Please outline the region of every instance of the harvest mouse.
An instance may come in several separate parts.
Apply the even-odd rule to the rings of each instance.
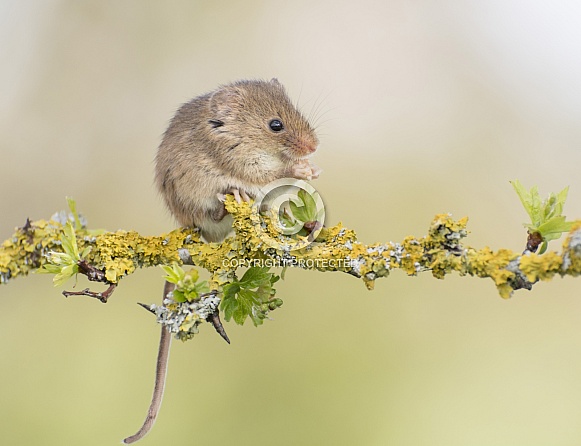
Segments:
[[[223,202],[225,194],[233,194],[237,200],[246,200],[257,195],[260,189],[272,181],[288,177],[311,180],[318,177],[321,170],[307,159],[317,150],[318,139],[313,128],[292,103],[283,87],[276,78],[269,81],[255,80],[242,80],[222,86],[212,92],[196,97],[179,108],[164,135],[156,157],[156,183],[169,209],[182,226],[199,228],[206,242],[220,242],[232,231],[232,219],[225,209]],[[163,394],[171,336],[163,325],[157,362],[155,390],[147,417],[141,429],[134,435],[125,439],[124,443],[129,444],[139,440],[151,429],[160,407]],[[163,297],[173,288],[167,282]]]

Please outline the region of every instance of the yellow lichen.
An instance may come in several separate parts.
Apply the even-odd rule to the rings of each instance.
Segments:
[[[528,281],[533,283],[539,280],[543,280],[546,281],[552,279],[553,276],[560,271],[563,262],[560,256],[553,252],[548,252],[543,255],[539,255],[532,253],[527,255],[523,255],[520,260],[520,269],[526,277]]]
[[[376,278],[387,277],[393,269],[400,269],[410,276],[429,270],[433,276],[440,279],[453,272],[460,274],[492,279],[502,297],[509,297],[515,288],[519,288],[514,267],[531,283],[541,280],[549,280],[556,274],[581,275],[581,222],[577,222],[563,246],[563,254],[549,253],[541,256],[534,254],[525,255],[507,250],[492,251],[488,247],[478,250],[461,245],[466,235],[467,217],[456,221],[448,214],[436,215],[425,237],[408,236],[400,243],[376,243],[369,246],[358,241],[355,232],[340,224],[322,229],[313,243],[302,245],[307,236],[293,238],[279,234],[271,219],[260,216],[252,203],[238,203],[230,196],[224,204],[233,217],[236,235],[220,243],[203,243],[197,230],[180,228],[160,236],[144,237],[133,231],[106,232],[95,234],[84,228],[76,229],[76,236],[80,251],[91,245],[86,261],[104,272],[109,283],[115,283],[138,268],[181,263],[180,250],[186,250],[193,264],[210,272],[210,288],[215,289],[232,280],[241,260],[248,261],[292,262],[293,266],[324,272],[340,271],[361,278],[368,289],[373,289]],[[5,283],[8,279],[27,274],[44,264],[48,251],[61,251],[59,238],[63,230],[61,222],[39,220],[16,230],[15,234],[0,245],[0,280]],[[295,245],[301,249],[290,250]]]
[[[574,223],[570,232],[563,244],[563,262],[561,274],[567,274],[575,277],[581,274],[581,221]]]

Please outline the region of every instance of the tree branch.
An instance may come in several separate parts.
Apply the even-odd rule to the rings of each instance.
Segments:
[[[540,256],[532,252],[518,253],[505,249],[493,251],[488,248],[477,249],[461,245],[466,235],[467,217],[456,221],[446,214],[436,215],[425,237],[408,236],[400,243],[364,244],[358,241],[354,231],[339,225],[323,229],[314,242],[292,251],[297,239],[278,234],[268,220],[261,219],[256,209],[248,203],[238,203],[229,197],[226,202],[226,208],[233,217],[236,235],[219,244],[202,242],[196,229],[181,228],[160,236],[142,236],[133,231],[95,232],[84,227],[74,230],[80,251],[91,246],[90,252],[78,262],[79,271],[91,280],[109,284],[109,289],[102,293],[84,291],[70,294],[85,294],[105,301],[121,278],[131,274],[138,268],[176,263],[195,265],[211,272],[210,287],[215,290],[232,280],[239,266],[265,265],[270,266],[289,266],[324,272],[343,272],[361,279],[369,289],[373,289],[375,280],[388,276],[396,268],[412,276],[427,271],[440,280],[453,271],[459,274],[492,279],[502,297],[509,298],[515,289],[530,289],[539,280],[548,281],[556,275],[578,276],[581,272],[581,221],[575,222],[563,245],[562,253],[550,252]],[[39,268],[47,262],[47,254],[52,251],[62,252],[61,239],[65,222],[55,217],[50,220],[28,221],[0,246],[0,283],[25,275]]]

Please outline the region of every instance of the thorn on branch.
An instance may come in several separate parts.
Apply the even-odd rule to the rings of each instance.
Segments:
[[[62,294],[66,297],[80,295],[87,296],[95,298],[99,300],[103,303],[107,303],[108,298],[109,298],[117,286],[117,284],[113,283],[103,292],[94,292],[87,288],[81,291],[77,292],[67,291],[63,291]]]
[[[155,315],[156,314],[154,310],[152,309],[150,305],[145,304],[141,303],[138,302],[138,306],[139,305],[145,309],[149,312]]]
[[[215,312],[209,315],[207,319],[208,322],[212,323],[215,329],[225,341],[230,345],[230,341],[221,322],[219,314],[219,310],[220,309],[216,308]]]

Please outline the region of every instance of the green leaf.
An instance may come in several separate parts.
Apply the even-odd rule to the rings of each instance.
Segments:
[[[538,192],[536,188],[537,187],[533,187],[530,192],[526,190],[519,180],[515,180],[510,182],[510,183],[516,192],[525,210],[531,219],[534,225],[535,217],[535,212],[534,208],[537,207],[538,209],[538,203],[537,205],[534,195],[538,196]]]
[[[564,204],[566,201],[569,189],[569,185],[557,194],[557,202],[560,206],[557,213],[561,215],[563,208]]]
[[[522,203],[524,207],[528,201],[528,197],[529,193],[528,192],[520,182],[519,180],[513,180],[515,181],[510,181],[510,182]]]
[[[194,287],[195,292],[199,295],[200,294],[211,292],[207,281],[201,281],[203,282],[196,283]]]
[[[254,291],[246,289],[241,289],[239,293],[239,300],[240,302],[244,301],[246,305],[247,303],[248,308],[251,308],[251,306],[256,305],[260,305],[261,303],[260,297],[256,291]]]
[[[75,229],[78,230],[82,229],[82,225],[76,208],[76,201],[71,197],[66,197],[67,203],[72,214],[74,218],[75,224]]]
[[[539,255],[540,255],[544,254],[547,249],[548,246],[548,242],[546,241],[544,241],[541,246],[540,250],[539,251]]]
[[[254,312],[253,309],[260,305],[260,300],[258,294],[254,291],[246,289],[241,289],[237,296],[238,308],[234,311],[233,316],[236,323],[242,326],[248,316],[252,316]]]
[[[305,222],[309,221],[308,218],[307,210],[306,206],[298,206],[295,202],[291,201],[289,203],[290,209],[294,218],[304,223]]]
[[[251,289],[258,287],[264,283],[269,282],[271,274],[268,267],[250,267],[245,273],[239,282],[241,287]]]
[[[541,214],[542,211],[541,206],[541,199],[538,190],[537,185],[531,188],[530,196],[531,202],[528,212],[531,218],[532,223],[538,226],[541,222],[542,219]]]
[[[198,282],[199,276],[198,270],[192,269],[187,272],[177,264],[175,262],[172,266],[160,265],[166,274],[163,278],[169,282],[177,285],[175,290],[173,292],[173,300],[180,303],[197,299],[198,299],[201,293],[205,293],[210,291],[207,281]]]
[[[317,209],[316,202],[314,198],[310,193],[303,189],[298,192],[298,197],[303,201],[305,209],[307,220],[303,220],[306,222],[316,220],[317,213]]]
[[[228,321],[231,319],[234,313],[238,308],[238,302],[236,299],[236,295],[239,291],[240,287],[237,282],[226,284],[223,289],[223,296],[221,304],[221,308],[224,313],[225,320]]]
[[[246,319],[252,311],[252,299],[247,296],[246,290],[241,290],[239,294],[239,298],[237,299],[238,307],[234,310],[233,315],[234,320],[238,325],[243,325]]]
[[[60,236],[61,245],[64,252],[58,252],[52,251],[46,254],[46,258],[47,262],[36,272],[55,274],[53,278],[53,282],[55,286],[61,285],[67,280],[78,273],[78,262],[80,258],[76,241],[76,236],[71,223],[67,222]]]
[[[53,264],[47,263],[45,263],[42,267],[37,270],[36,269],[36,273],[43,274],[57,274],[61,272],[62,267]]]
[[[232,298],[234,298],[237,293],[239,292],[240,288],[239,284],[238,282],[234,282],[224,286],[224,300]]]
[[[237,308],[238,304],[235,298],[232,298],[228,299],[224,298],[221,303],[221,308],[224,314],[224,317],[226,321],[230,321],[232,317],[233,313]]]
[[[190,269],[185,275],[185,276],[190,278],[191,281],[196,282],[199,278],[199,274],[198,270],[194,269]]]
[[[91,251],[92,250],[92,246],[86,246],[83,251],[80,253],[80,257],[81,259],[85,259]]]
[[[325,212],[325,211],[322,207],[311,222],[312,221],[324,222],[323,221],[323,216]]]
[[[78,265],[74,264],[69,265],[65,266],[61,269],[60,273],[56,274],[53,280],[54,286],[57,286],[61,285],[74,275],[78,273]]]
[[[80,256],[78,250],[76,239],[76,235],[73,227],[71,223],[68,221],[63,229],[63,234],[61,234],[60,238],[64,252],[76,261],[80,261]]]
[[[542,239],[543,244],[539,253],[542,254],[547,248],[547,242],[553,240],[557,239],[565,232],[570,231],[572,223],[566,221],[566,217],[562,214],[564,206],[568,193],[568,186],[557,194],[551,193],[545,201],[541,200],[538,189],[535,185],[528,192],[517,179],[511,182],[531,220],[530,224],[525,222],[525,226],[530,233],[539,233]]]
[[[255,327],[256,327],[263,324],[264,320],[266,316],[265,313],[261,312],[253,312],[249,315]]]
[[[240,280],[224,285],[221,306],[226,321],[229,321],[232,317],[237,324],[242,325],[249,316],[251,318],[255,326],[262,324],[269,309],[268,303],[275,292],[272,284],[278,281],[280,277],[270,273],[268,267],[253,267],[248,269]]]
[[[73,276],[78,273],[78,265],[76,264],[72,264],[64,267],[61,272],[64,275],[68,276],[69,278]]]
[[[175,302],[182,303],[187,301],[188,300],[183,292],[177,289],[174,289],[172,293],[172,297]]]
[[[182,268],[175,264],[171,265],[173,266],[161,265],[161,268],[165,271],[166,275],[164,278],[167,281],[171,283],[176,284],[184,279],[185,275],[185,271]]]
[[[289,228],[293,227],[296,223],[296,221],[284,211],[279,213],[279,219],[283,225],[284,227]]]
[[[562,233],[570,231],[572,226],[572,222],[566,222],[564,216],[559,216],[552,218],[538,227],[538,231],[541,235],[545,241],[555,240],[561,237]]]
[[[64,284],[70,277],[70,276],[59,273],[53,278],[53,283],[55,287]]]
[[[270,297],[271,289],[272,289],[270,285],[266,286],[262,286],[257,288],[256,291],[259,301],[262,302],[267,301]]]

